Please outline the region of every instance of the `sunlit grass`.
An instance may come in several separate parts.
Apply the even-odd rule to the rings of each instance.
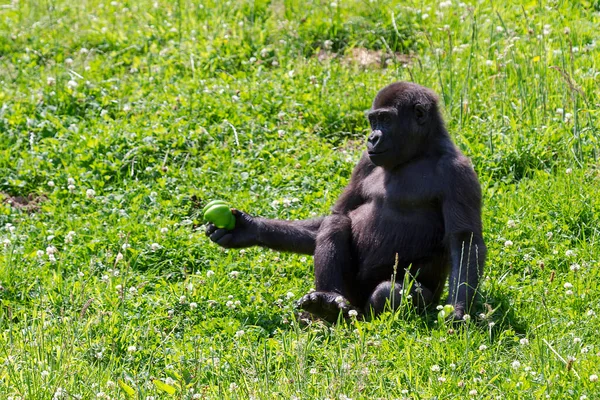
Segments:
[[[332,398],[600,398],[600,341],[597,334],[600,295],[598,126],[599,2],[458,2],[326,1],[160,1],[102,2],[95,0],[41,2],[18,0],[0,6],[0,399],[123,398]],[[195,199],[224,198],[236,207],[260,216],[296,219],[327,213],[360,156],[367,127],[364,113],[378,89],[395,80],[412,80],[439,92],[450,133],[477,169],[484,193],[484,231],[489,252],[480,303],[467,324],[452,327],[434,315],[418,316],[406,308],[370,322],[300,325],[292,303],[313,286],[311,257],[262,250],[224,251],[209,243],[198,224]]]

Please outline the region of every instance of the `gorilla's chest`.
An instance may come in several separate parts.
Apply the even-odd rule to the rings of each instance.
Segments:
[[[394,211],[405,212],[416,211],[423,208],[429,208],[436,202],[439,195],[439,182],[433,166],[425,162],[421,162],[406,167],[398,171],[387,171],[381,168],[374,169],[370,175],[362,182],[361,192],[366,203],[374,203],[381,207],[389,208]]]
[[[440,197],[440,184],[433,167],[427,164],[418,164],[392,173],[377,167],[362,183],[361,192],[364,203],[349,214],[352,224],[353,238],[360,260],[370,265],[381,261],[392,262],[395,254],[400,251],[404,260],[414,260],[432,254],[440,248],[444,233],[444,225]]]

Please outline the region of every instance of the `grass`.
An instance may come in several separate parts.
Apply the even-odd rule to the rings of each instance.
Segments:
[[[600,398],[600,342],[597,331],[600,309],[599,124],[600,4],[596,1],[477,2],[387,1],[205,1],[49,1],[15,0],[0,6],[0,397],[9,399],[92,398],[333,398],[589,398]],[[460,327],[449,326],[432,314],[421,318],[405,308],[367,323],[299,326],[292,303],[313,286],[311,258],[259,249],[226,252],[209,243],[195,219],[193,195],[203,201],[220,197],[257,216],[296,219],[327,213],[359,157],[368,130],[364,113],[378,89],[395,80],[411,80],[433,88],[441,95],[449,132],[475,165],[484,193],[484,224],[489,253],[479,306],[470,322]]]

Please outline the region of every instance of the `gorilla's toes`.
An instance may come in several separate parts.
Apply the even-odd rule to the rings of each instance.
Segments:
[[[339,294],[334,292],[311,292],[301,298],[297,303],[298,308],[300,308],[316,316],[329,322],[336,322],[339,316],[340,312],[342,312],[344,318],[350,318],[352,315],[357,316],[358,314],[357,310],[350,305],[349,301]],[[351,313],[352,309],[357,313]]]

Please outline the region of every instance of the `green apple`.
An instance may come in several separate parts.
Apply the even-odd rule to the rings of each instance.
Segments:
[[[449,304],[445,304],[447,305],[444,305],[443,310],[446,314],[447,316],[451,315],[454,311],[454,309],[453,305]]]
[[[205,214],[209,208],[210,208],[215,205],[220,204],[228,205],[227,204],[225,201],[221,200],[213,200],[209,202],[203,207],[202,213]]]
[[[214,224],[218,228],[224,228],[230,230],[234,228],[235,224],[235,218],[232,213],[228,205],[223,202],[215,203],[204,212],[204,219]]]

